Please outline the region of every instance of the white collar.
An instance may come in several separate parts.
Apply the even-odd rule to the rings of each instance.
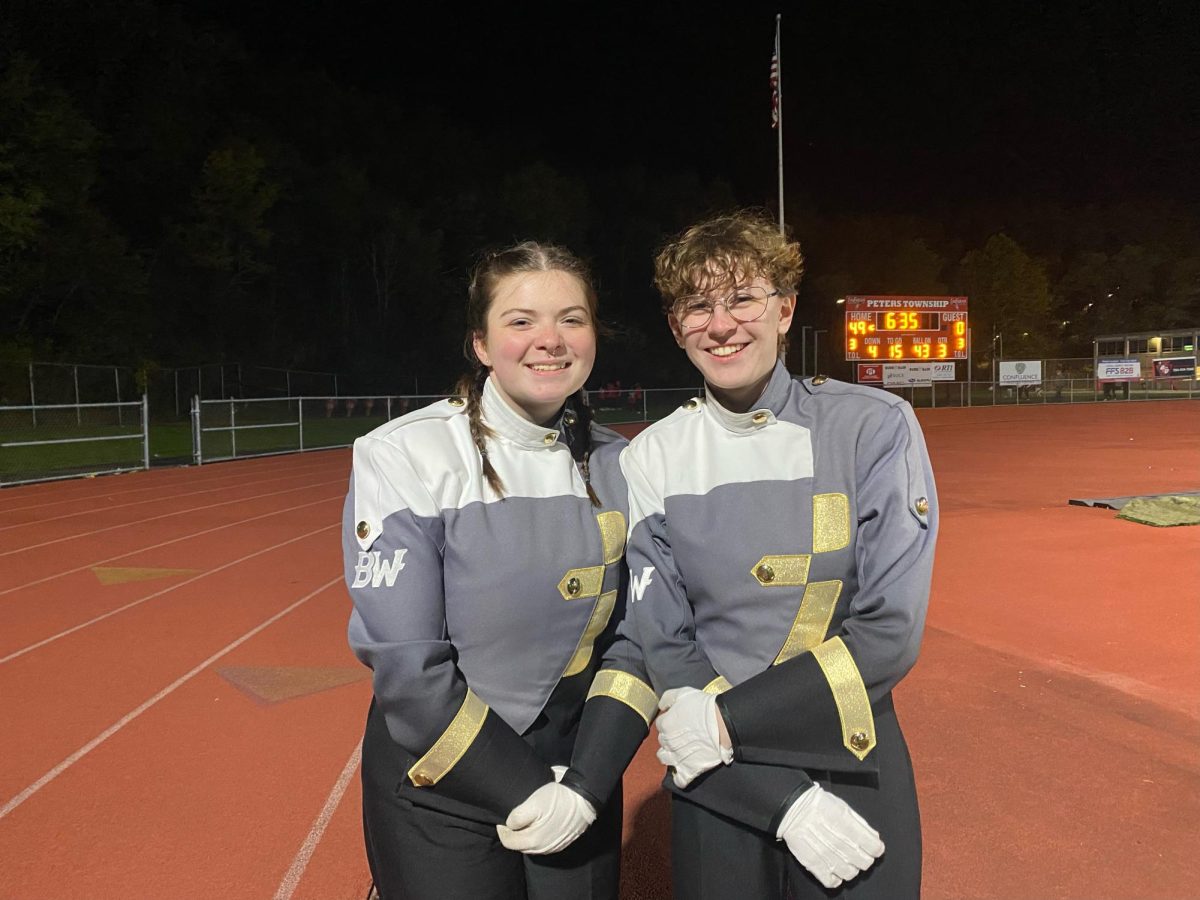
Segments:
[[[556,428],[549,428],[532,422],[517,413],[494,386],[490,375],[483,386],[481,402],[482,419],[497,435],[518,446],[528,449],[543,449],[554,446],[559,441],[560,431]]]
[[[792,379],[784,366],[778,361],[763,392],[750,410],[742,413],[732,412],[719,403],[712,394],[711,390],[707,391],[705,407],[716,421],[727,430],[739,434],[749,434],[766,427],[777,421],[777,414],[782,411]]]

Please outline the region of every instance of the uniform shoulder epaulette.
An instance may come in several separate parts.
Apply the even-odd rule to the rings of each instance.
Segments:
[[[698,421],[694,414],[703,409],[705,400],[701,397],[697,396],[688,399],[664,418],[651,423],[631,439],[631,445],[641,446],[656,440],[666,433],[680,427],[687,427],[687,423]]]
[[[877,387],[842,381],[818,374],[809,378],[798,379],[809,393],[814,395],[829,394],[841,397],[853,397],[868,401],[880,402],[891,407],[904,402],[903,398]]]
[[[363,437],[385,440],[410,426],[452,419],[466,413],[466,401],[460,397],[451,397],[417,409],[384,423],[365,435]]]

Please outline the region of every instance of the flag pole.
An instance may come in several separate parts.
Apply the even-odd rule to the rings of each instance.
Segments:
[[[775,52],[775,101],[775,120],[777,135],[779,227],[781,235],[785,235],[784,192],[783,144],[782,68],[781,55],[781,14],[777,14],[776,19]]]

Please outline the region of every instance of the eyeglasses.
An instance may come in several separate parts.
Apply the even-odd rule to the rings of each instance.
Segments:
[[[728,315],[738,323],[745,324],[755,321],[764,314],[769,299],[780,294],[779,290],[767,291],[763,288],[749,287],[737,289],[726,298],[715,301],[700,295],[681,298],[674,306],[673,312],[677,320],[682,327],[689,330],[702,328],[708,325],[712,318],[718,305],[724,307]]]

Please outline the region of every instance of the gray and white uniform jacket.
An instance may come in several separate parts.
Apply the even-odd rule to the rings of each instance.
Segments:
[[[882,765],[909,765],[889,693],[915,662],[925,622],[938,519],[935,487],[923,437],[910,405],[887,392],[825,379],[795,380],[778,364],[755,409],[735,415],[712,400],[694,400],[634,438],[620,460],[630,488],[631,530],[626,554],[632,578],[628,630],[639,641],[655,691],[688,685],[716,694],[733,741],[735,764],[697,780],[683,796],[766,831],[774,829],[789,800],[809,785],[803,771],[878,772]]]
[[[646,732],[656,704],[636,651],[614,635],[624,609],[627,491],[617,460],[625,439],[607,429],[592,425],[591,483],[603,506],[593,507],[572,451],[575,413],[564,410],[555,429],[538,426],[516,415],[488,380],[481,401],[489,458],[505,485],[502,498],[486,483],[463,399],[451,398],[389,422],[354,443],[351,487],[345,506],[343,537],[346,582],[354,605],[347,634],[355,654],[372,669],[375,700],[405,761],[402,790],[413,801],[470,817],[500,821],[535,789],[553,779],[549,764],[572,764],[565,782],[601,806]]]

